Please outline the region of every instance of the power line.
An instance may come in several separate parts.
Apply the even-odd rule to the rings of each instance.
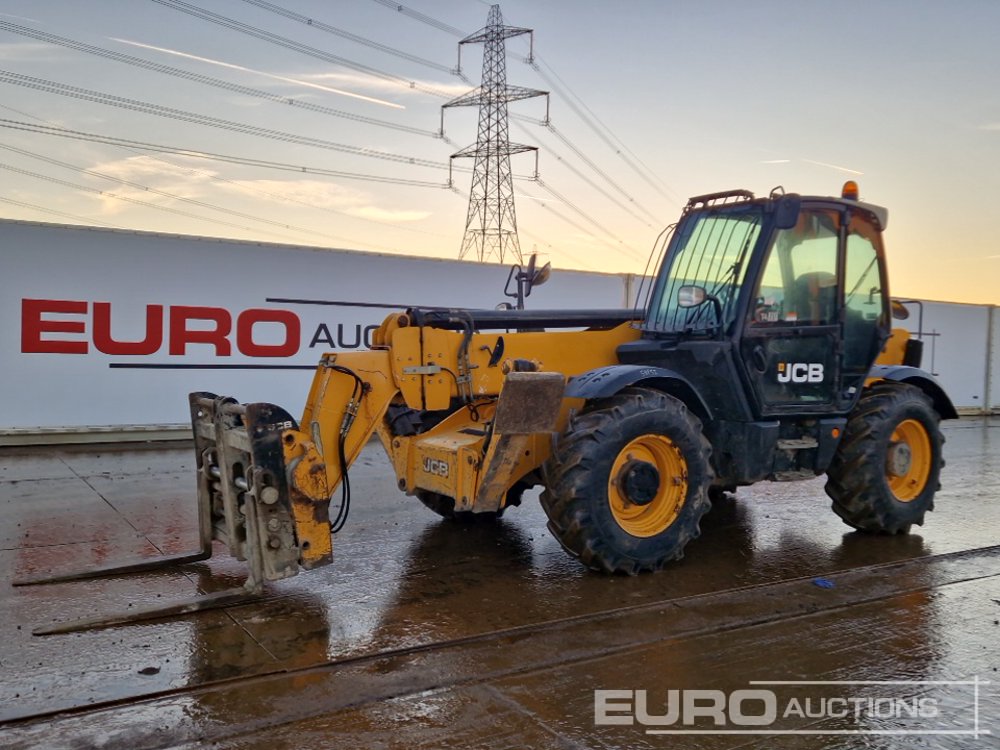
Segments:
[[[151,151],[152,144],[141,144],[129,145],[130,142],[95,135],[87,138],[75,138],[71,135],[72,131],[58,132],[62,129],[36,116],[5,104],[0,104],[3,108],[38,121],[47,126],[52,132],[33,130],[27,131],[47,135],[56,135],[86,142],[97,142],[125,149],[190,173],[203,176],[213,181],[229,184],[235,188],[244,192],[253,193],[281,201],[295,203],[305,207],[347,217],[369,223],[391,227],[396,230],[422,234],[439,237],[445,236],[438,233],[349,213],[326,206],[321,206],[287,195],[281,195],[209,172],[199,170],[151,155],[158,152],[190,157],[194,155],[194,152],[165,147],[157,146],[158,151]],[[300,168],[290,165],[280,165],[283,168],[287,166],[289,171],[298,172],[309,168]],[[433,183],[428,186],[446,189],[446,185]],[[210,154],[198,153],[199,158],[212,158]],[[262,165],[250,163],[251,166],[269,166],[273,168],[279,165]],[[4,120],[0,120],[0,127],[9,127]],[[30,129],[30,123],[20,123]],[[234,158],[234,163],[241,163]]]
[[[554,91],[560,95],[583,122],[589,127],[628,165],[662,194],[681,205],[683,203],[664,185],[655,172],[647,167],[593,112],[568,86],[545,61],[533,53],[525,60],[548,85]],[[391,0],[373,0],[381,5],[399,12],[425,24],[442,30],[455,36],[464,37],[465,33],[458,29],[424,14],[413,11]],[[542,71],[538,63],[543,65],[550,71],[552,78]],[[661,183],[658,185],[652,181],[650,175]],[[549,122],[538,123],[551,128]],[[580,153],[576,148],[567,143],[576,153]],[[552,77],[559,81],[561,86],[554,81]],[[515,119],[529,119],[519,116]],[[626,153],[634,158],[629,158]]]
[[[619,240],[616,244],[604,238],[607,237],[614,237],[613,233],[601,224],[588,213],[580,208],[556,191],[541,179],[536,179],[535,182],[541,187],[563,203],[587,222],[596,228],[606,236],[604,237],[594,235],[595,238],[617,251],[632,255],[632,257],[642,262],[643,258],[636,252]]]
[[[597,270],[593,266],[577,256],[564,250],[561,248],[557,249],[549,242],[538,237],[532,233],[525,230],[521,229],[520,234],[530,239],[535,243],[539,243],[548,249],[548,255],[556,254],[567,258],[585,268],[591,270]]]
[[[604,179],[609,185],[622,195],[639,210],[643,212],[654,221],[658,221],[658,218],[637,201],[592,160],[580,149],[576,146],[562,133],[553,126],[550,122],[547,126],[548,130],[568,148],[585,164]]]
[[[438,132],[421,129],[401,124],[344,111],[306,101],[284,96],[199,74],[110,50],[5,21],[0,21],[0,31],[6,31],[38,40],[136,67],[256,98],[367,124],[439,139]]]
[[[288,240],[288,236],[258,228],[253,228],[220,219],[203,216],[186,211],[134,198],[45,175],[0,162],[0,169],[77,190],[189,218],[238,229],[251,234],[262,233]],[[265,223],[296,231],[319,235],[327,239],[335,239],[354,245],[360,244],[370,247],[398,253],[399,249],[368,242],[359,243],[353,239],[337,235],[324,234],[310,230],[306,230],[268,220],[257,219]],[[145,188],[149,192],[168,196],[175,199],[239,216],[245,216],[238,212],[149,188]],[[69,166],[88,174],[115,180],[136,188],[136,184],[99,174],[77,167]]]
[[[0,163],[0,168],[13,173],[19,174],[73,189],[98,195],[185,217],[239,229],[246,232],[262,232],[282,237],[266,230],[255,229],[223,220],[205,217],[189,212],[125,196],[84,185],[63,180],[9,165],[4,163]]]
[[[437,169],[446,169],[447,165],[434,161],[366,148],[356,147],[316,138],[297,135],[281,131],[253,126],[123,97],[119,97],[100,92],[0,70],[0,83],[6,83],[102,104],[186,122],[224,129],[249,135],[346,153],[354,155]]]
[[[198,150],[157,144],[74,130],[48,125],[41,125],[0,118],[0,127],[43,135],[56,136],[74,140],[99,143],[124,148],[196,158],[246,166],[318,176],[331,177],[439,189],[448,189],[447,183],[416,180],[342,171],[243,157],[220,154]],[[1,104],[5,108],[14,109]]]
[[[108,228],[127,229],[124,227],[106,222],[97,221],[89,217],[85,217],[70,213],[60,211],[35,204],[16,200],[8,198],[0,197],[0,202],[24,208],[35,210],[39,212],[83,222],[94,225]]]
[[[621,202],[621,201],[599,185],[571,162],[566,159],[550,146],[543,143],[546,153],[550,154],[562,165],[612,203],[646,226],[651,226],[646,218],[642,217],[631,207]]]
[[[466,36],[466,33],[457,28],[419,12],[408,8],[392,0],[374,0],[374,1],[403,15],[454,36],[461,37]]]
[[[107,180],[138,189],[153,195],[158,195],[199,207],[289,230],[326,237],[323,233],[280,222],[222,207],[214,204],[161,190],[138,183],[72,164],[40,154],[8,145],[0,144],[0,148],[56,166],[78,172],[89,176]]]
[[[631,168],[643,179],[664,196],[680,204],[682,203],[670,189],[662,182],[657,173],[644,164],[593,112],[580,97],[570,90],[568,86],[548,64],[536,54],[532,54],[531,59],[526,61],[551,88],[562,96],[566,103],[589,128]],[[539,62],[551,72],[551,77],[540,68]],[[559,81],[558,85],[553,77]]]
[[[391,46],[368,39],[310,17],[292,11],[264,0],[243,0],[248,3],[286,18],[357,43],[406,60],[450,74],[457,72],[447,66],[403,51]]]
[[[151,0],[151,1],[186,14],[300,53],[315,58],[340,65],[387,80],[410,89],[416,90],[443,98],[448,98],[448,93],[420,84],[415,81],[337,56],[267,31],[197,7],[180,0]]]
[[[632,154],[609,129],[597,120],[610,137],[596,125],[580,107],[593,114],[583,101],[569,90],[565,83],[560,87],[533,62],[534,58],[532,53],[527,61],[531,66],[556,93],[560,94],[573,111],[621,158],[645,180],[650,181],[648,174],[652,171],[636,160],[630,160],[622,151]],[[554,127],[549,119],[539,121],[519,115],[511,115],[514,119],[531,122],[546,127],[569,148],[579,158],[606,181],[629,202],[655,222],[660,221],[657,216],[644,207],[616,183],[605,171],[601,169],[563,134]],[[390,0],[374,0],[380,4],[410,16],[421,22],[457,36],[466,36],[461,31],[429,16],[412,11]],[[672,194],[663,193],[663,189],[658,185],[653,184],[655,188],[672,200],[678,201]],[[558,80],[562,82],[547,63],[543,63]],[[619,145],[614,144],[610,138],[614,139]],[[579,107],[573,100],[580,101]]]

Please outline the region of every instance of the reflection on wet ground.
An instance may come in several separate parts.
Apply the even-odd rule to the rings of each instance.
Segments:
[[[1000,420],[967,419],[947,427],[947,462],[935,512],[910,536],[867,537],[852,532],[830,511],[821,480],[754,486],[714,505],[684,560],[655,575],[607,578],[582,569],[545,530],[545,518],[532,494],[498,524],[441,522],[415,500],[399,494],[379,446],[371,445],[351,474],[356,494],[348,527],[335,538],[335,565],[269,586],[267,598],[257,603],[163,621],[62,636],[32,637],[31,627],[233,587],[242,581],[243,566],[226,556],[165,571],[31,588],[12,588],[14,577],[183,551],[196,546],[193,461],[187,448],[9,450],[0,454],[0,557],[3,561],[0,658],[0,745],[16,747],[296,747],[901,747],[989,747],[998,743],[1000,647]],[[667,723],[671,691],[715,690],[726,696],[739,689],[770,690],[786,715],[750,734],[657,735],[646,730],[716,730],[713,717]],[[639,691],[619,694],[613,716],[633,723],[595,725],[595,690]],[[844,685],[856,681],[920,681],[923,685]],[[824,681],[825,685],[750,685],[750,682]],[[745,704],[747,715],[767,713],[764,699]],[[845,705],[862,708],[844,718],[828,708]],[[633,716],[641,695],[646,724]],[[759,734],[766,729],[815,734]],[[994,684],[937,685],[947,680]]]

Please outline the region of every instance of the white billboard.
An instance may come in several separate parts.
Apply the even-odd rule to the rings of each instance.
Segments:
[[[491,309],[502,300],[509,268],[497,265],[54,225],[0,220],[0,349],[3,353],[3,387],[0,391],[0,431],[72,427],[180,424],[188,419],[187,393],[199,389],[233,396],[242,401],[271,401],[298,415],[304,405],[314,366],[324,350],[365,347],[372,331],[392,310],[413,306],[456,306]],[[547,285],[535,289],[527,304],[532,308],[621,307],[625,301],[621,276],[555,270]]]

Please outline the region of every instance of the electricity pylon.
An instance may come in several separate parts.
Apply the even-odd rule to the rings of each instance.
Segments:
[[[494,257],[503,264],[506,253],[512,254],[519,264],[522,260],[517,232],[510,155],[530,151],[536,152],[536,175],[537,171],[537,147],[509,142],[508,102],[540,96],[548,96],[548,92],[507,85],[506,76],[505,39],[529,33],[531,41],[529,63],[532,59],[533,34],[531,29],[504,26],[499,5],[492,5],[484,28],[459,41],[459,71],[461,67],[461,45],[484,42],[482,82],[479,87],[442,105],[442,136],[445,107],[480,105],[477,143],[453,154],[451,158],[475,157],[475,161],[465,233],[459,256],[460,260],[473,250],[480,262]]]

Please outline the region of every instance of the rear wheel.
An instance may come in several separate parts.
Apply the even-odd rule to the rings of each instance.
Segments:
[[[939,417],[927,395],[914,386],[884,381],[875,385],[861,397],[847,424],[846,432],[828,471],[827,493],[833,500],[833,510],[849,525],[861,531],[892,534],[908,532],[912,524],[922,525],[926,512],[933,510],[935,492],[940,488],[939,475],[943,466],[942,449],[944,438],[939,429]]]
[[[590,568],[606,572],[634,574],[663,567],[669,561],[682,558],[685,545],[698,536],[700,519],[710,507],[707,492],[713,477],[710,461],[711,446],[702,434],[700,423],[678,399],[651,389],[630,388],[611,398],[596,402],[582,414],[572,419],[546,466],[546,488],[540,499],[549,519],[548,528],[568,552]]]

